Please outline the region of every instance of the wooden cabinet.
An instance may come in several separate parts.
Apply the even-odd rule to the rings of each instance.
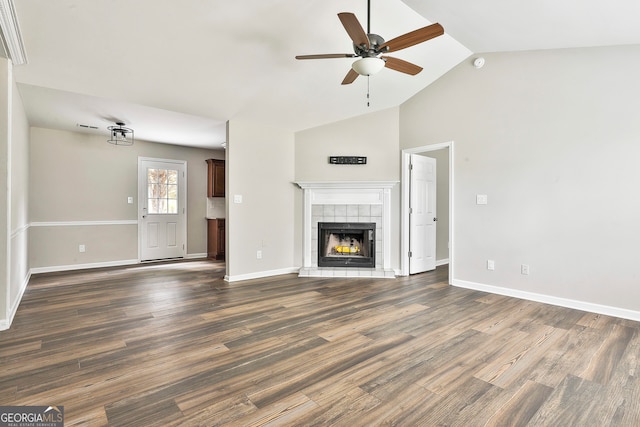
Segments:
[[[221,260],[225,260],[225,219],[208,219],[208,241],[207,256],[212,259]]]
[[[225,197],[225,161],[217,159],[206,159],[208,166],[207,197]]]

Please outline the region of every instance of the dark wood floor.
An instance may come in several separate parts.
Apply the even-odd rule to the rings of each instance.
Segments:
[[[323,425],[356,426],[382,425],[425,426],[640,426],[640,323],[448,286],[446,266],[433,272],[399,279],[335,279],[301,278],[291,275],[227,284],[222,279],[222,264],[205,261],[184,262],[33,276],[10,330],[0,332],[0,405],[64,405],[67,426],[204,426]]]

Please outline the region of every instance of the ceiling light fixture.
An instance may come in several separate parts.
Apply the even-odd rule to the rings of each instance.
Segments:
[[[368,76],[375,74],[381,70],[385,66],[385,62],[383,59],[376,57],[366,57],[355,61],[352,65],[353,70],[357,72],[359,75]]]
[[[110,132],[110,138],[108,142],[115,145],[123,145],[128,146],[133,145],[134,141],[134,133],[133,129],[125,127],[123,122],[116,122],[116,126],[110,126],[107,128]]]

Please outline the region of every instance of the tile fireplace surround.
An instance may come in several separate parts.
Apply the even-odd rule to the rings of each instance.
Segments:
[[[300,277],[370,277],[395,278],[395,273],[391,266],[390,246],[391,234],[390,222],[391,210],[390,202],[391,190],[398,182],[395,181],[347,182],[328,181],[330,182],[299,182],[295,183],[304,190],[303,205],[303,266],[298,273]],[[376,222],[376,245],[375,268],[362,268],[318,267],[318,222]]]

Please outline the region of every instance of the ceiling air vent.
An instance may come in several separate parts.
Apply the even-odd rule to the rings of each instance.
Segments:
[[[82,128],[87,129],[91,129],[95,130],[99,128],[96,126],[81,124],[78,123],[76,126]]]

